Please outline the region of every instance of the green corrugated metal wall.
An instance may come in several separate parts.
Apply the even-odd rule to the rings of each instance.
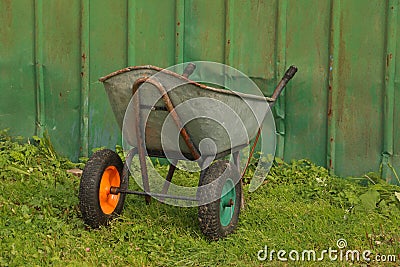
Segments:
[[[121,0],[117,1],[99,0],[94,1],[84,0],[0,0],[0,37],[0,128],[11,128],[11,133],[29,136],[48,130],[56,149],[75,160],[97,146],[113,147],[121,138],[102,85],[96,79],[112,71],[131,65],[150,64],[165,67],[184,61],[207,60],[225,63],[239,69],[253,78],[266,94],[270,93],[287,66],[294,64],[299,67],[299,72],[287,89],[276,108],[277,129],[279,133],[278,154],[288,160],[294,158],[308,158],[340,175],[358,175],[371,171],[378,171],[382,162],[385,176],[394,181],[391,165],[400,172],[400,132],[397,126],[400,122],[400,65],[400,37],[399,0],[286,0],[250,1],[238,0],[226,1],[196,0],[192,1],[176,0]]]

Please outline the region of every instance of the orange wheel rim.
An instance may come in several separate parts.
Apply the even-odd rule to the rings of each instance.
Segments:
[[[118,171],[115,166],[108,166],[104,171],[101,180],[99,190],[99,198],[100,206],[104,214],[111,214],[115,209],[118,203],[120,195],[111,194],[110,191],[111,187],[120,187],[120,176]]]

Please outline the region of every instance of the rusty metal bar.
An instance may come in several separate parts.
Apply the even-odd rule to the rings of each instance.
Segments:
[[[180,196],[174,195],[163,194],[155,193],[148,193],[140,191],[127,190],[116,187],[111,187],[110,189],[110,193],[113,194],[128,194],[143,195],[146,197],[154,197],[167,198],[181,200],[194,201],[198,201],[198,199],[193,197]]]
[[[341,11],[341,0],[332,0],[331,5],[330,31],[329,54],[328,88],[328,117],[327,130],[328,134],[327,143],[327,167],[331,174],[334,174],[335,169],[336,149],[336,129],[337,113],[335,109],[337,106],[337,98],[339,87],[339,78],[338,74],[339,64],[339,49],[340,35],[341,27],[340,29]]]
[[[257,144],[260,136],[261,134],[261,128],[259,128],[259,129],[256,136],[250,152],[245,168],[244,167],[242,174],[241,172],[241,177],[243,177],[247,169],[251,159],[253,155]]]
[[[162,96],[162,98],[167,108],[171,115],[174,122],[180,131],[180,133],[191,153],[194,159],[196,160],[200,158],[200,155],[190,137],[187,131],[184,126],[182,126],[181,120],[176,112],[173,104],[168,94],[168,93],[162,84],[153,77],[152,78],[147,80],[147,82],[155,86],[160,92]]]
[[[394,127],[395,87],[395,64],[397,40],[397,29],[396,24],[399,5],[399,0],[389,0],[387,3],[387,17],[386,40],[386,58],[384,84],[384,98],[383,111],[384,115],[383,138],[382,168],[382,177],[388,181],[394,183],[399,182],[394,179],[393,174],[391,169],[393,153],[394,153]]]
[[[138,89],[143,83],[147,81],[148,77],[143,77],[138,79],[133,83],[132,88],[132,96],[134,96]]]
[[[89,120],[88,122],[89,114],[89,83],[90,79],[89,74],[89,54],[90,40],[89,36],[90,28],[89,22],[90,20],[89,16],[90,4],[89,0],[81,0],[81,34],[81,48],[80,46],[81,54],[81,101],[80,105],[81,111],[81,121],[80,128],[81,140],[80,138],[81,146],[81,155],[87,157],[89,152],[89,147],[88,143],[89,135]]]

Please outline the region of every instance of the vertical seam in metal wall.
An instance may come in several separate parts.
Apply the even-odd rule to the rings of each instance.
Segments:
[[[232,24],[233,14],[234,6],[233,8],[234,1],[229,0],[225,0],[225,39],[224,58],[225,64],[229,66],[233,61],[233,55],[231,47],[232,47],[233,29]]]
[[[36,102],[36,121],[35,130],[37,135],[42,136],[43,134],[46,122],[45,111],[44,81],[43,58],[43,13],[42,15],[43,8],[43,4],[41,0],[35,0],[34,5],[34,9],[35,31],[34,30],[35,37],[34,50],[35,64]]]
[[[339,49],[340,35],[341,5],[341,0],[332,0],[331,3],[330,34],[329,47],[328,91],[328,105],[327,116],[328,120],[327,127],[327,167],[332,175],[335,170],[336,148],[336,109],[337,96],[339,88],[339,79],[338,75],[339,61]]]
[[[179,64],[184,62],[184,42],[185,20],[185,1],[183,0],[176,0],[175,5],[175,64]]]
[[[232,25],[234,17],[233,13],[234,11],[234,1],[230,0],[225,0],[224,5],[225,12],[224,31],[224,64],[228,66],[232,66],[231,65],[234,61],[234,54],[232,48],[232,41],[234,32],[234,28]],[[229,67],[224,67],[224,86],[227,88],[232,88],[231,81],[232,83],[232,81],[231,77],[227,77],[229,76],[226,74],[230,72],[226,69]]]
[[[385,52],[386,58],[384,82],[384,97],[383,112],[384,116],[383,135],[382,172],[382,176],[390,182],[392,175],[389,175],[391,166],[394,146],[394,109],[395,87],[395,65],[397,38],[397,16],[399,1],[397,0],[389,0],[387,3],[387,15],[386,40],[386,50]]]
[[[136,0],[128,0],[127,3],[127,65],[130,66],[136,65],[136,56],[135,43],[136,27],[135,22],[136,4]]]
[[[279,81],[283,75],[285,71],[286,65],[286,45],[287,23],[287,10],[288,4],[287,0],[277,0],[277,5],[276,36],[276,81]],[[276,155],[282,158],[284,157],[285,135],[285,100],[286,102],[285,92],[283,91],[276,104],[274,107],[277,119],[279,119],[277,125],[277,132]]]
[[[89,69],[89,47],[90,15],[90,0],[81,0],[81,37],[80,51],[81,53],[81,97],[80,95],[81,103],[81,120],[80,129],[81,155],[87,157],[89,152],[88,142],[89,136],[89,124],[88,120],[89,114],[89,86],[90,88],[89,80],[90,76]]]

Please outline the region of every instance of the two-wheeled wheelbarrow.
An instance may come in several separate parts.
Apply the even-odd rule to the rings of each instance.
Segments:
[[[242,184],[241,179],[248,165],[242,171],[239,162],[239,152],[250,144],[249,140],[254,140],[249,159],[251,158],[260,135],[260,124],[251,113],[253,107],[261,107],[267,112],[277,99],[288,81],[293,77],[297,70],[293,65],[289,68],[270,97],[237,92],[222,88],[217,88],[198,83],[188,79],[196,68],[195,64],[189,63],[181,76],[172,71],[148,65],[124,68],[99,79],[104,85],[114,114],[127,142],[131,148],[127,153],[125,163],[113,150],[103,149],[95,152],[86,164],[81,179],[79,194],[80,208],[84,222],[94,228],[108,224],[110,220],[121,213],[127,194],[144,195],[148,204],[153,196],[159,200],[172,199],[196,202],[198,207],[198,218],[201,231],[209,238],[214,240],[225,236],[233,232],[237,225],[242,201]],[[201,169],[197,193],[191,197],[167,193],[178,161],[195,161]],[[171,164],[163,186],[156,190],[150,189],[147,156],[170,159]],[[138,156],[142,191],[133,191],[128,188],[131,161],[134,156]],[[170,139],[161,129],[169,125],[169,129],[176,129],[178,146],[171,146],[166,149],[165,144]],[[218,122],[202,114],[221,114],[218,103],[225,104],[234,115],[233,119],[226,115],[218,117]],[[201,148],[201,141],[207,138],[214,141],[213,149]],[[229,138],[224,127],[235,124],[233,138]],[[188,101],[186,111],[179,110],[179,105]],[[193,99],[210,99],[213,101],[197,102],[190,102]],[[183,119],[192,112],[191,116],[197,116],[197,120]],[[240,120],[241,124],[234,121]]]

